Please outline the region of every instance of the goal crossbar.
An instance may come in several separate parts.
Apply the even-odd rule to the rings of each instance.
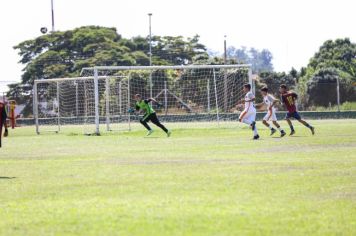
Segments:
[[[84,77],[69,78],[71,77],[64,78],[60,78],[46,79],[34,80],[34,83],[50,83],[55,82],[72,81],[79,81],[84,80],[95,79],[95,76],[85,76],[87,77],[82,76]],[[100,79],[115,78],[123,78],[126,76],[99,76],[96,78]]]
[[[251,64],[233,64],[229,65],[186,65],[166,66],[104,66],[86,67],[82,69],[80,75],[81,73],[82,76],[83,72],[90,70],[90,71],[95,70],[99,70],[97,71],[104,70],[150,70],[171,69],[179,70],[196,69],[223,69],[244,68],[251,68]]]

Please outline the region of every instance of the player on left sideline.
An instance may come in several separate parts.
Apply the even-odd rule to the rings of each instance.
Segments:
[[[6,111],[5,104],[0,101],[0,148],[2,145],[2,141],[1,143],[2,135],[2,129],[4,126],[5,130],[4,135],[6,137],[8,134],[8,132],[6,124],[7,115]]]

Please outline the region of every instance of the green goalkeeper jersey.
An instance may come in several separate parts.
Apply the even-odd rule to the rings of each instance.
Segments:
[[[152,107],[150,103],[150,100],[148,99],[144,99],[146,100],[142,100],[138,102],[136,102],[136,110],[143,110],[145,113],[145,115],[149,115],[153,113],[155,113],[155,111]]]

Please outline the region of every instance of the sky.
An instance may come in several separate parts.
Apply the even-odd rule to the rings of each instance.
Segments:
[[[356,8],[356,0],[221,0],[217,1],[201,0],[181,0],[177,1],[162,0],[54,0],[55,30],[67,30],[86,25],[96,25],[112,27],[116,27],[121,35],[128,38],[139,35],[144,36],[148,35],[148,13],[152,13],[152,35],[182,35],[188,37],[197,34],[201,36],[201,41],[212,51],[223,51],[224,34],[227,36],[227,46],[265,48],[270,50],[274,56],[273,63],[276,71],[288,71],[293,67],[297,69],[308,64],[308,62],[324,41],[331,39],[349,37],[352,42],[356,42],[356,16],[354,12]],[[25,40],[34,38],[41,35],[40,28],[44,26],[51,30],[51,0],[3,0],[0,9],[0,25],[2,32],[0,39],[0,58],[1,62],[0,91],[4,90],[4,81],[20,81],[23,65],[17,63],[21,59],[12,47]]]

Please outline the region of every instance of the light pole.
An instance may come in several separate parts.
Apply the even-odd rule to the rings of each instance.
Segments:
[[[228,36],[224,35],[224,63],[226,66],[227,62],[227,54],[226,41],[226,37]]]
[[[151,21],[152,13],[148,13],[149,19],[149,66],[152,66],[152,38],[151,25]],[[150,82],[150,96],[152,99],[153,95],[153,93],[152,89],[153,91],[152,76],[152,71],[150,71],[149,84]]]
[[[51,0],[51,13],[52,27],[52,32],[56,31],[55,30],[54,21],[54,7],[53,0]]]
[[[149,19],[149,65],[152,66],[152,38],[151,25],[151,21],[152,13],[148,13]]]

